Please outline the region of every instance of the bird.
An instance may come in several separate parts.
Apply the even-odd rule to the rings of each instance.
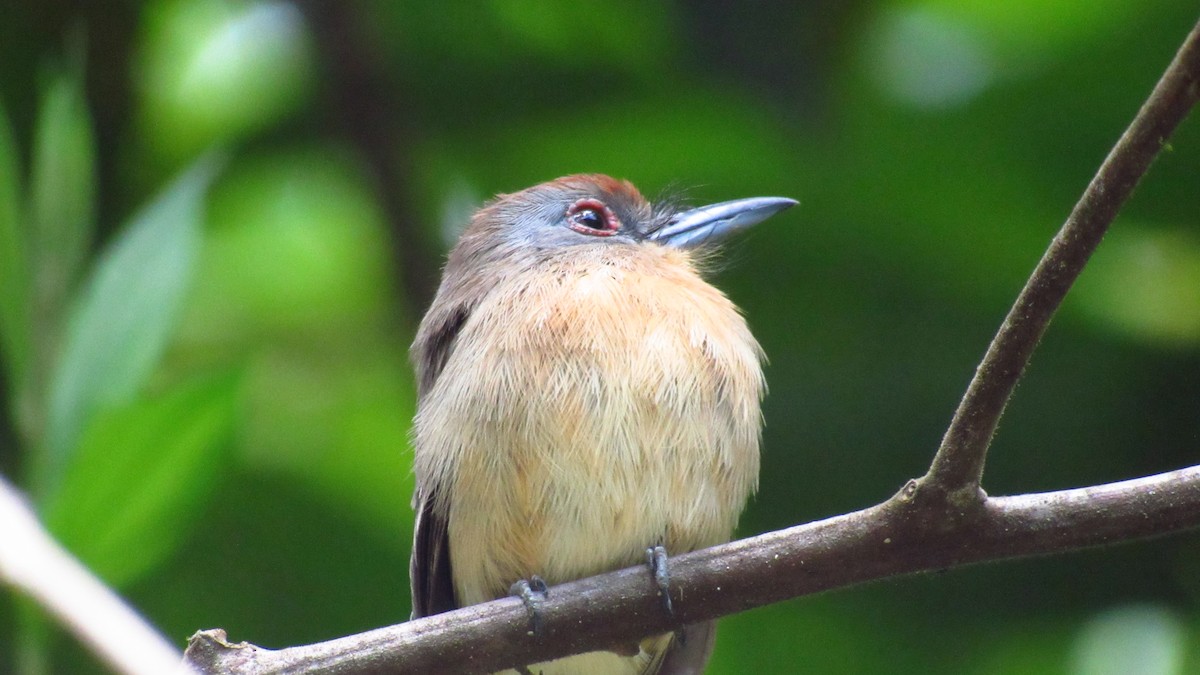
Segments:
[[[746,502],[757,487],[764,394],[763,352],[738,308],[705,278],[719,241],[798,203],[782,197],[749,198],[685,210],[673,199],[649,201],[629,182],[598,174],[576,174],[498,196],[477,211],[448,255],[439,287],[410,347],[419,397],[412,430],[415,526],[410,571],[414,619],[507,596],[517,581],[533,579],[543,587],[647,562],[646,552],[673,555],[729,541]],[[663,675],[702,672],[713,646],[714,622],[644,639],[628,651],[598,651],[528,666],[520,672]]]

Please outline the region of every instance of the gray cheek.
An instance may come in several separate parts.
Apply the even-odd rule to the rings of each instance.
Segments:
[[[512,229],[509,233],[508,242],[515,247],[537,250],[545,250],[564,249],[579,246],[607,246],[633,243],[633,239],[624,233],[607,236],[590,235],[572,230],[561,217],[554,221],[549,221],[532,226],[524,226]]]
[[[511,225],[504,230],[505,238],[510,245],[525,248],[538,248],[567,245],[571,238],[563,235],[579,235],[566,227],[564,220],[567,206],[556,202],[538,205],[534,208],[523,210],[514,216]]]
[[[636,236],[623,232],[610,236],[600,236],[581,233],[570,228],[565,221],[566,212],[572,200],[539,205],[516,216],[511,227],[505,230],[506,245],[516,249],[535,250],[543,251],[561,249],[578,246],[617,245],[628,245],[636,242]]]
[[[625,233],[619,233],[608,236],[589,235],[572,230],[563,223],[552,229],[543,240],[536,245],[541,249],[564,249],[583,246],[608,247],[633,245],[637,240]]]

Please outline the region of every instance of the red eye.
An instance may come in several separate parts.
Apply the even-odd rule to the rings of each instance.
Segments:
[[[619,221],[609,208],[597,199],[586,198],[576,202],[569,207],[566,214],[566,220],[569,227],[578,232],[585,234],[599,236],[610,236],[618,232],[620,225]]]

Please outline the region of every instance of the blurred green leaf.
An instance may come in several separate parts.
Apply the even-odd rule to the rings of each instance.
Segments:
[[[212,192],[209,214],[210,227],[198,267],[196,291],[190,300],[185,330],[189,339],[222,342],[250,337],[294,341],[298,335],[332,335],[355,326],[374,328],[380,311],[393,302],[387,295],[390,272],[384,219],[370,190],[370,183],[357,164],[341,150],[315,146],[238,157]]]
[[[123,587],[152,568],[177,548],[225,469],[237,406],[240,378],[227,375],[200,379],[177,388],[167,395],[98,413],[83,433],[78,450],[63,475],[61,485],[43,511],[49,528],[63,543],[109,583]]]
[[[363,524],[347,518],[343,509],[314,498],[310,491],[286,477],[237,465],[220,484],[220,491],[181,548],[166,563],[128,589],[126,596],[168,635],[185,636],[196,630],[196,626],[236,621],[240,631],[252,632],[256,641],[270,645],[305,644],[405,620],[409,613],[407,574],[407,542],[411,529],[389,530],[382,524]],[[214,570],[219,571],[219,588],[213,588]],[[385,547],[376,542],[391,538]]]
[[[20,213],[20,165],[17,148],[13,140],[6,112],[0,104],[0,354],[4,359],[10,377],[18,382],[22,380],[29,347],[27,259],[26,246]]]
[[[809,598],[799,602],[782,603],[752,610],[725,618],[719,624],[717,641],[710,665],[705,671],[713,675],[731,675],[748,673],[796,672],[853,674],[903,671],[895,658],[886,663],[881,662],[879,655],[863,647],[870,639],[860,630],[855,630],[852,613],[825,598]],[[782,664],[804,664],[794,671]]]
[[[81,75],[71,73],[55,76],[43,93],[32,149],[29,185],[29,252],[33,285],[32,316],[36,339],[45,345],[51,346],[57,342],[68,295],[81,272],[94,232],[95,174],[95,141],[91,121],[84,98]]]
[[[1075,300],[1068,304],[1105,327],[1152,344],[1183,346],[1200,343],[1200,238],[1184,228],[1155,229],[1124,224],[1109,234],[1080,279]]]
[[[1020,0],[998,3],[993,0],[923,0],[912,5],[943,13],[948,17],[954,17],[988,32],[991,41],[998,47],[997,53],[1016,68],[1026,68],[1049,55],[1063,52],[1111,34],[1114,27],[1130,21],[1156,3],[1132,3],[1119,0],[1095,0],[1088,2],[1068,2],[1050,3],[1037,0]]]
[[[141,84],[145,116],[143,131],[164,157],[174,161],[185,159],[203,148],[257,131],[297,108],[308,93],[312,81],[313,57],[308,32],[298,8],[287,2],[232,3],[221,0],[187,0],[154,4],[147,22]]]
[[[484,4],[499,28],[498,34],[509,33],[515,47],[540,53],[558,66],[571,65],[617,68],[634,72],[657,65],[658,55],[665,51],[672,38],[663,5],[632,0],[579,0],[567,3],[548,3],[537,0],[492,0]],[[604,47],[600,49],[580,48],[580,27],[586,27],[588,40]],[[485,43],[472,46],[485,51],[490,47]]]
[[[211,193],[205,244],[183,324],[171,354],[184,361],[231,353],[244,355],[247,366],[245,417],[239,437],[240,461],[248,466],[288,474],[333,503],[342,518],[361,521],[387,545],[402,546],[394,532],[411,530],[410,473],[404,449],[413,408],[411,373],[403,351],[410,338],[400,324],[392,288],[385,223],[360,167],[342,149],[317,146],[243,154],[229,167]]]
[[[957,670],[964,675],[1028,675],[1034,673],[1063,673],[1068,659],[1067,650],[1069,639],[1068,627],[1058,617],[1041,616],[1025,621],[994,621],[988,622],[978,643],[967,646],[962,651],[961,665]]]
[[[994,65],[984,40],[973,27],[941,13],[929,9],[908,7],[881,12],[867,44],[869,71],[876,79],[879,87],[897,101],[917,108],[932,109],[947,108],[964,104],[983,92],[995,78]]]
[[[39,499],[46,499],[57,484],[83,429],[98,409],[117,406],[132,400],[159,359],[174,328],[192,278],[192,268],[200,245],[205,193],[218,168],[219,159],[208,155],[185,173],[133,219],[98,262],[90,278],[74,302],[57,371],[50,385],[47,435],[41,454],[35,457],[34,491]]]
[[[277,347],[257,353],[247,376],[246,397],[246,420],[242,427],[239,460],[246,466],[288,476],[328,502],[346,522],[358,522],[383,545],[402,549],[408,543],[394,533],[411,531],[412,511],[408,504],[412,489],[407,430],[415,408],[410,375],[397,339],[380,331],[350,340],[307,349]]]
[[[363,3],[370,20],[388,38],[373,46],[386,51],[386,61],[419,76],[406,78],[405,95],[436,103],[438,114],[454,116],[465,114],[478,121],[478,105],[487,105],[490,121],[508,116],[504,110],[515,101],[526,115],[531,101],[540,106],[598,94],[598,82],[627,81],[655,82],[671,71],[672,57],[681,40],[670,4],[632,0],[583,0],[575,2],[548,3],[535,0],[489,0],[485,2],[434,3],[374,1]],[[528,74],[537,70],[538,86],[529,87]],[[513,86],[522,88],[520,95],[511,97]]]
[[[1177,617],[1165,607],[1146,605],[1120,607],[1100,614],[1085,625],[1075,644],[1073,666],[1069,671],[1072,675],[1125,675],[1131,673],[1142,675],[1182,675],[1186,648],[1185,629]]]

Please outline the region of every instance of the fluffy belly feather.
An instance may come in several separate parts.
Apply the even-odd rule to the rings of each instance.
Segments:
[[[548,381],[527,382],[505,364],[497,367],[498,380],[512,384],[493,390],[478,410],[496,407],[509,413],[493,418],[486,414],[464,415],[460,427],[488,440],[466,444],[453,484],[449,520],[452,561],[460,601],[471,604],[502,595],[513,581],[537,573],[551,584],[625,566],[642,559],[646,547],[663,542],[675,554],[726,540],[757,474],[756,460],[746,447],[731,447],[736,426],[718,403],[659,399],[630,382],[633,372],[659,370],[671,360],[651,349],[625,368],[601,370],[587,359],[564,359],[553,365]]]
[[[728,540],[744,503],[757,482],[762,380],[759,348],[735,308],[720,292],[702,281],[683,254],[650,246],[642,254],[656,259],[555,260],[554,269],[522,277],[541,281],[537,284],[509,282],[494,289],[474,311],[417,419],[416,436],[418,481],[444,486],[455,591],[461,604],[479,603],[505,595],[513,582],[537,574],[552,584],[644,562],[645,548],[662,543],[672,555]]]

